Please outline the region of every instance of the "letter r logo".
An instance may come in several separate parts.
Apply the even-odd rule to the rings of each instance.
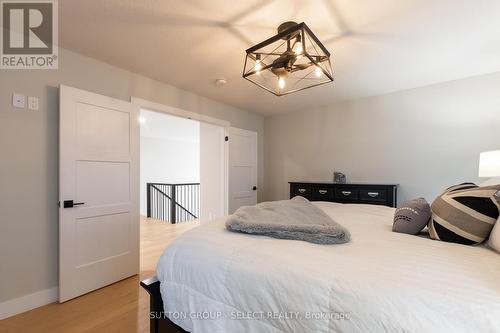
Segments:
[[[2,28],[3,54],[51,54],[53,50],[53,3],[49,2],[26,2],[2,1]]]

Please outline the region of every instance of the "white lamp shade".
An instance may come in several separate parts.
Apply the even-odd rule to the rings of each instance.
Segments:
[[[500,150],[496,151],[484,152],[480,154],[479,171],[479,177],[483,178],[500,177]]]

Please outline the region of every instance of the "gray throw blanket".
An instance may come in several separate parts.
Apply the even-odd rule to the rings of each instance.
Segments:
[[[312,204],[305,198],[298,196],[290,200],[260,203],[255,206],[245,206],[240,208],[232,215],[228,219],[226,223],[226,228],[231,231],[259,235],[263,235],[283,239],[300,240],[318,244],[339,244],[348,242],[350,239],[350,235],[349,231],[339,224],[334,221],[325,213],[320,209]]]

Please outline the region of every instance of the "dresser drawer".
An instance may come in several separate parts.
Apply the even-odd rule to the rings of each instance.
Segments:
[[[311,197],[311,186],[299,184],[292,184],[291,187],[291,198],[295,196],[302,196],[308,199],[312,198]]]
[[[332,200],[334,196],[333,194],[334,192],[332,187],[322,186],[313,186],[311,192],[311,196],[313,200],[327,201]]]
[[[304,197],[312,201],[325,201],[354,204],[361,204],[384,205],[391,207],[397,207],[397,184],[363,183],[346,183],[342,184],[326,182],[316,182],[300,181],[298,182],[289,182],[290,186],[290,198],[299,195]]]
[[[340,199],[340,200],[344,199],[353,200],[357,200],[359,197],[359,190],[355,188],[349,188],[345,187],[347,188],[336,188],[335,191],[335,199]]]
[[[387,190],[385,189],[361,189],[360,188],[359,193],[360,200],[366,201],[383,202],[387,201]]]

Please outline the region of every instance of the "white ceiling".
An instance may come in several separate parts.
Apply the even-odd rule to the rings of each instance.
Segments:
[[[281,0],[169,0],[65,0],[60,2],[60,44],[64,47],[173,85],[250,111],[255,111],[266,115],[327,105],[340,101],[387,93],[480,74],[500,71],[500,1],[496,0]],[[241,78],[246,49],[274,34],[277,26],[287,20],[306,23],[332,53],[336,82],[283,97],[276,97]],[[226,78],[228,82],[223,88],[214,86],[215,78]]]
[[[140,115],[140,133],[141,137],[146,137],[193,143],[199,143],[200,133],[200,125],[198,121],[188,119],[169,115],[157,112],[145,110],[141,110]]]

